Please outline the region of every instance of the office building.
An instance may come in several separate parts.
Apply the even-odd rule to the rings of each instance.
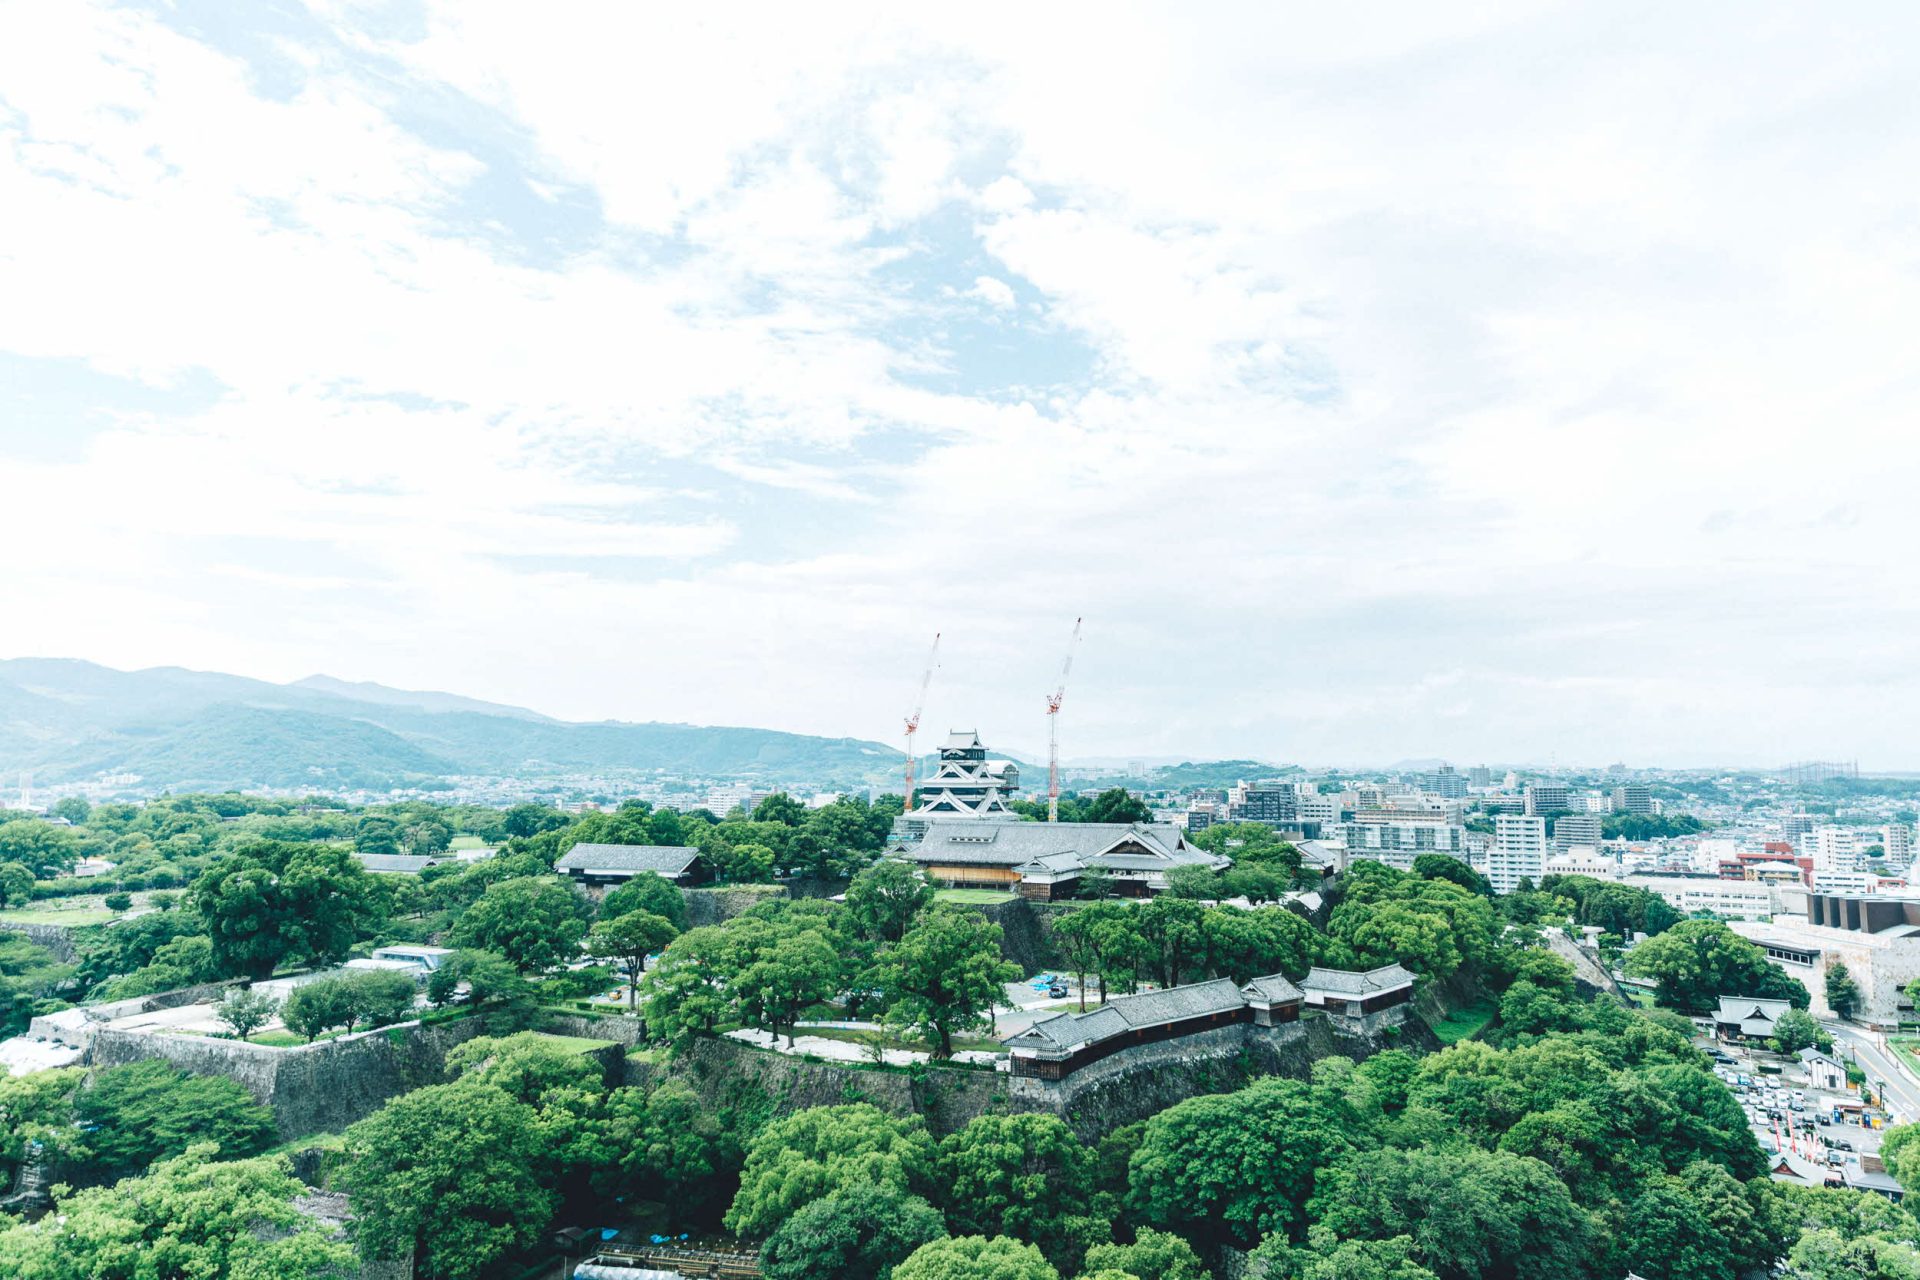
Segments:
[[[1530,783],[1525,790],[1525,815],[1531,817],[1569,810],[1572,806],[1572,791],[1566,784],[1543,783]]]
[[[1235,822],[1257,822],[1276,827],[1294,827],[1299,821],[1298,796],[1292,785],[1277,780],[1252,783],[1239,783],[1228,793],[1227,820]]]
[[[1469,783],[1471,788],[1478,789],[1488,789],[1492,784],[1491,770],[1485,765],[1472,767],[1469,771]]]

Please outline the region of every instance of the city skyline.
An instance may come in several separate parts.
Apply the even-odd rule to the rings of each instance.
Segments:
[[[925,719],[1043,759],[1045,710],[1076,615],[1088,621],[1061,722],[1062,755],[1380,762],[1422,758],[1752,765],[1855,756],[1869,769],[1920,769],[1911,739],[1920,523],[1906,336],[1920,319],[1920,173],[1911,12],[1883,6],[1844,28],[1796,10],[1495,7],[1471,17],[1401,6],[1385,18],[1265,10],[768,14],[735,31],[620,7],[524,19],[470,5],[319,4],[231,13],[79,4],[0,16],[0,176],[14,248],[0,253],[0,532],[10,562],[0,652],[453,690],[566,718],[735,724],[897,743],[932,633],[946,635]]]

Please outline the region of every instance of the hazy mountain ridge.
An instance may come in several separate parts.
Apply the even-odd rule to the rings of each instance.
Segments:
[[[624,769],[851,784],[891,770],[898,753],[882,744],[749,728],[650,723],[569,723],[526,710],[443,693],[401,690],[316,676],[286,685],[218,673],[161,667],[127,673],[77,659],[0,659],[0,777],[28,770],[43,784],[117,773],[138,773],[144,787],[348,787],[382,789],[449,775],[510,775]]]

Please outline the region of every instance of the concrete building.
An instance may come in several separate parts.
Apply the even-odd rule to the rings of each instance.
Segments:
[[[1258,822],[1276,828],[1296,826],[1300,820],[1298,795],[1291,784],[1277,781],[1239,783],[1229,791],[1227,810],[1228,821]]]
[[[1543,866],[1543,876],[1576,875],[1605,880],[1618,880],[1622,874],[1620,860],[1589,846],[1574,846],[1548,856]]]
[[[1656,893],[1685,915],[1708,915],[1729,920],[1766,920],[1782,913],[1802,909],[1805,895],[1791,887],[1756,882],[1723,880],[1716,877],[1636,874],[1625,876],[1625,883]]]
[[[1528,785],[1524,792],[1525,815],[1529,817],[1573,809],[1571,788],[1564,784],[1535,782]]]
[[[1545,819],[1540,817],[1503,814],[1496,816],[1494,842],[1488,851],[1486,876],[1496,893],[1512,893],[1523,879],[1537,885],[1544,871],[1547,844]]]
[[[1808,987],[1815,1016],[1833,1016],[1825,1000],[1825,974],[1836,964],[1844,964],[1861,995],[1854,1016],[1877,1030],[1894,1031],[1902,1018],[1914,1016],[1904,987],[1920,974],[1920,898],[1809,894],[1803,918],[1779,914],[1767,924],[1736,922],[1730,927],[1762,947],[1772,961]]]
[[[1484,766],[1473,766],[1469,771],[1469,784],[1472,789],[1483,790],[1491,786],[1492,781],[1490,767]]]
[[[1601,844],[1603,825],[1600,817],[1588,814],[1566,814],[1554,820],[1552,835],[1553,848],[1564,851],[1577,846],[1597,847]]]
[[[1903,870],[1909,866],[1913,859],[1914,828],[1896,823],[1882,829],[1881,836],[1885,861],[1894,869]]]
[[[1869,842],[1861,839],[1862,835],[1878,835],[1871,830],[1830,824],[1813,827],[1800,838],[1800,853],[1811,858],[1814,872],[1860,871],[1864,865],[1864,851]]]
[[[1357,810],[1352,820],[1337,825],[1332,833],[1347,851],[1348,858],[1369,858],[1403,870],[1410,868],[1414,859],[1424,853],[1439,853],[1466,860],[1465,827],[1449,819],[1445,814],[1397,809]]]
[[[1612,807],[1615,812],[1639,815],[1647,815],[1655,811],[1649,786],[1639,783],[1626,783],[1615,788],[1612,795]]]
[[[1455,799],[1465,798],[1469,791],[1469,782],[1467,776],[1457,773],[1452,765],[1442,765],[1436,772],[1424,776],[1422,780],[1423,789],[1444,798]]]

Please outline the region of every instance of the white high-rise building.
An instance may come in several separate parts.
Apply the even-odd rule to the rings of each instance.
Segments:
[[[1542,875],[1548,846],[1545,819],[1535,816],[1501,814],[1496,816],[1494,842],[1488,853],[1486,876],[1496,893],[1511,893],[1524,878],[1536,885]]]
[[[1857,828],[1834,825],[1821,825],[1813,828],[1799,839],[1797,847],[1802,856],[1811,857],[1814,872],[1848,872],[1862,869],[1864,861],[1861,856],[1867,843],[1858,838],[1863,834],[1874,834]]]
[[[1882,830],[1882,842],[1885,852],[1885,859],[1889,866],[1898,869],[1905,869],[1913,860],[1914,829],[1903,824],[1892,824]]]

